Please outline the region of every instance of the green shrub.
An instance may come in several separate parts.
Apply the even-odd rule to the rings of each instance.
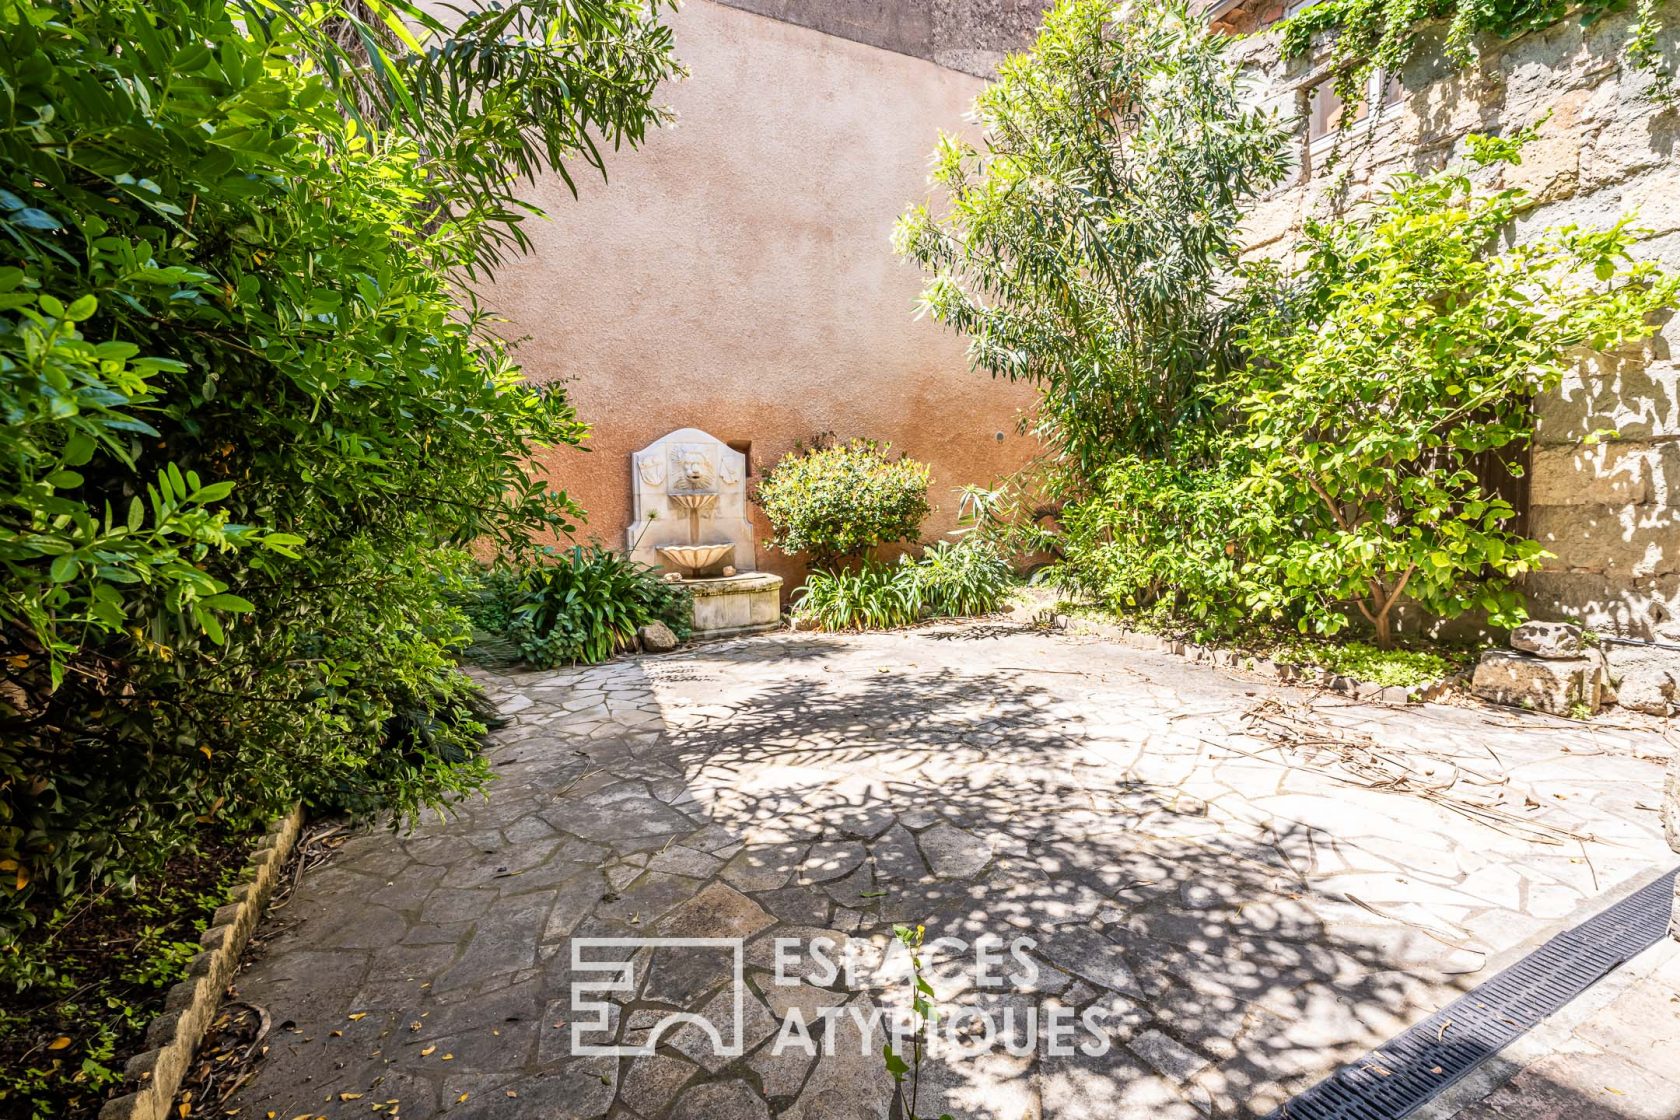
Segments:
[[[1085,484],[1119,453],[1160,454],[1182,428],[1207,423],[1218,378],[1240,360],[1231,347],[1232,308],[1223,295],[1225,276],[1239,259],[1243,206],[1285,173],[1285,131],[1275,110],[1246,104],[1228,41],[1179,0],[1060,0],[1047,12],[1032,50],[1009,58],[976,100],[977,129],[946,134],[933,155],[931,181],[949,201],[942,212],[926,204],[909,210],[895,227],[894,247],[925,271],[924,306],[931,316],[968,336],[970,364],[996,378],[1033,384],[1042,394],[1034,414],[1057,471]]]
[[[565,559],[528,570],[519,582],[507,632],[529,665],[546,668],[567,664],[600,662],[633,645],[637,628],[655,622],[664,622],[681,639],[691,631],[692,609],[689,593],[679,585],[665,582],[657,570],[598,546],[573,549]]]
[[[1007,561],[995,547],[978,538],[969,537],[957,542],[944,541],[933,543],[913,565],[913,579],[920,590],[921,606],[930,616],[969,617],[993,613],[1015,586],[1014,575]]]
[[[758,484],[755,497],[773,527],[775,538],[766,544],[789,554],[806,553],[814,568],[831,568],[842,562],[866,557],[881,545],[913,541],[930,510],[927,500],[929,473],[926,465],[906,457],[889,455],[890,446],[861,438],[846,442],[821,442],[811,448],[800,448],[777,463]]]
[[[210,819],[254,823],[301,796],[319,806],[408,813],[484,782],[481,712],[452,655],[468,624],[441,596],[470,543],[489,539],[508,549],[570,524],[575,508],[529,467],[537,449],[582,438],[564,393],[529,386],[465,285],[523,239],[518,184],[567,158],[599,162],[599,141],[636,140],[659,116],[648,97],[671,68],[668,33],[642,3],[523,0],[467,13],[449,29],[396,3],[427,45],[358,24],[359,3],[232,5],[220,0],[117,0],[83,5],[0,0],[0,65],[7,125],[0,133],[0,702],[0,929],[46,919],[60,898],[94,893],[158,866]],[[341,56],[341,40],[384,44],[379,68]]]
[[[1403,595],[1435,616],[1449,618],[1479,606],[1494,626],[1512,626],[1527,614],[1513,579],[1534,568],[1545,554],[1539,544],[1514,532],[1514,508],[1478,482],[1476,456],[1498,455],[1512,474],[1521,473],[1514,452],[1533,438],[1533,399],[1554,389],[1584,348],[1609,351],[1650,335],[1649,315],[1675,303],[1680,281],[1651,262],[1628,263],[1638,232],[1626,218],[1599,232],[1566,225],[1507,248],[1498,240],[1527,202],[1521,190],[1477,191],[1462,167],[1424,177],[1405,176],[1363,216],[1308,227],[1291,298],[1253,320],[1246,337],[1254,358],[1239,408],[1238,441],[1250,460],[1244,498],[1277,516],[1277,534],[1249,564],[1261,584],[1248,601],[1272,610],[1286,602],[1302,613],[1301,624],[1331,634],[1347,625],[1350,607],[1369,623],[1380,646],[1392,643],[1391,613]],[[1478,166],[1520,159],[1521,140],[1471,139],[1471,159]]]
[[[1338,645],[1326,645],[1298,639],[1271,653],[1274,659],[1281,662],[1317,665],[1342,675],[1383,686],[1407,686],[1432,683],[1446,678],[1459,667],[1437,652],[1393,648],[1384,650],[1359,641]]]
[[[1060,513],[1063,555],[1047,577],[1065,593],[1085,598],[1120,616],[1156,616],[1194,624],[1205,633],[1226,633],[1253,619],[1246,601],[1254,594],[1245,565],[1264,541],[1256,533],[1263,512],[1250,508],[1237,485],[1243,476],[1238,464],[1227,459],[1199,469],[1164,460],[1125,456],[1104,470],[1089,494],[1067,504]]]

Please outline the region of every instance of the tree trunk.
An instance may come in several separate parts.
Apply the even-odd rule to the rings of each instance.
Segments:
[[[1374,603],[1376,610],[1370,615],[1374,627],[1376,644],[1380,649],[1387,650],[1393,647],[1393,638],[1390,617],[1393,602],[1391,598],[1386,603],[1380,599]]]

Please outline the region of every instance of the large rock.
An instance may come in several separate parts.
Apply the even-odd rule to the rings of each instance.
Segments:
[[[1489,650],[1483,654],[1472,679],[1472,691],[1481,698],[1495,702],[1558,715],[1569,715],[1580,707],[1596,712],[1602,702],[1606,675],[1602,656],[1596,654],[1567,660],[1549,659],[1517,651]]]
[[[1529,621],[1520,625],[1512,631],[1509,643],[1512,649],[1533,654],[1545,659],[1576,659],[1583,656],[1581,642],[1582,632],[1580,627],[1564,622]]]
[[[656,621],[640,627],[636,630],[636,639],[643,652],[656,653],[668,652],[676,648],[679,639],[665,623]]]
[[[1673,715],[1680,711],[1680,651],[1641,645],[1623,645],[1618,643],[1609,645],[1606,653],[1611,678],[1616,682],[1617,703],[1623,707],[1655,715]]]

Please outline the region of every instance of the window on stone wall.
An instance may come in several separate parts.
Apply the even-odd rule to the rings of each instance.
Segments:
[[[1386,110],[1404,99],[1404,88],[1398,76],[1377,70],[1368,79],[1366,95],[1350,112],[1334,88],[1334,76],[1326,77],[1307,89],[1305,113],[1309,143],[1315,144],[1341,131],[1353,128],[1371,117],[1370,108],[1374,104]]]

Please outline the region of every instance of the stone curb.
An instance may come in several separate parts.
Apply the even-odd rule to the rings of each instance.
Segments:
[[[193,1055],[208,1028],[301,829],[304,815],[300,804],[270,826],[250,856],[229,903],[217,909],[200,942],[205,948],[190,961],[187,978],[170,989],[165,998],[164,1010],[149,1026],[145,1035],[146,1050],[132,1057],[125,1066],[125,1082],[137,1089],[107,1102],[98,1114],[99,1120],[161,1120],[173,1114],[173,1101]]]
[[[1135,649],[1173,654],[1192,662],[1257,673],[1287,684],[1316,686],[1351,696],[1358,700],[1398,705],[1435,701],[1451,693],[1466,681],[1466,673],[1460,672],[1437,681],[1411,686],[1385,686],[1336,673],[1320,666],[1291,664],[1228,649],[1203,645],[1153,633],[1134,630],[1121,625],[1056,614],[1050,621],[1056,629],[1088,633]]]

